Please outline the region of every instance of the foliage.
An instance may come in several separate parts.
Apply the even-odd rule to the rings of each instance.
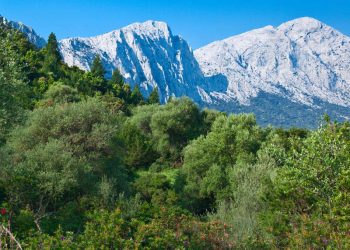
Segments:
[[[145,101],[137,84],[131,89],[118,70],[114,71],[111,79],[107,79],[101,58],[96,57],[89,72],[67,66],[61,60],[55,35],[51,33],[47,46],[40,50],[35,49],[21,33],[0,24],[0,229],[3,233],[0,242],[14,242],[18,240],[25,249],[348,249],[350,245],[349,229],[350,199],[350,124],[332,122],[329,116],[318,130],[310,131],[298,128],[284,129],[258,126],[253,115],[231,115],[208,109],[201,110],[187,98],[173,99],[161,106],[157,87]]]
[[[202,124],[200,111],[194,103],[186,98],[171,101],[166,105],[161,107],[157,112],[153,114],[150,125],[155,144],[156,149],[163,159],[167,159],[173,162],[177,162],[181,161],[181,156],[182,150],[190,140],[195,139],[200,134],[201,130],[200,124]]]
[[[167,192],[170,188],[170,185],[169,181],[165,175],[157,173],[149,173],[149,174],[142,176],[138,178],[134,185],[135,185],[136,190],[140,193],[141,193],[144,199],[150,202],[155,199],[160,199],[166,196]]]
[[[26,124],[12,133],[8,142],[9,153],[9,164],[3,165],[1,178],[6,187],[12,208],[27,207],[34,213],[37,225],[40,229],[39,221],[50,213],[56,211],[57,205],[61,206],[85,194],[95,194],[94,185],[89,184],[92,180],[96,185],[101,178],[108,174],[110,180],[120,180],[112,188],[115,193],[118,187],[120,192],[126,190],[127,185],[123,185],[124,181],[123,171],[113,158],[110,138],[116,130],[110,113],[103,104],[94,99],[66,105],[62,106],[55,106],[36,110],[30,115]]]
[[[251,164],[255,162],[256,154],[260,147],[261,139],[265,133],[257,126],[254,117],[251,115],[225,116],[221,115],[215,121],[210,132],[205,136],[201,136],[195,140],[185,149],[183,170],[186,180],[186,184],[184,188],[185,197],[186,201],[192,201],[188,204],[195,212],[203,212],[208,209],[212,201],[230,198],[228,187],[228,179],[229,171],[238,164]],[[205,202],[208,206],[203,206]]]
[[[69,86],[60,83],[56,83],[49,87],[49,88],[45,93],[42,100],[40,100],[39,105],[40,106],[48,106],[46,107],[53,106],[59,104],[71,103],[75,102],[79,102],[81,99],[77,90]]]
[[[158,104],[160,103],[160,99],[159,95],[158,88],[154,88],[150,95],[149,94],[148,103],[151,104]]]
[[[342,124],[330,123],[314,132],[297,147],[293,149],[286,161],[285,167],[279,170],[278,175],[274,182],[270,200],[270,212],[274,214],[268,221],[273,229],[273,233],[277,238],[281,246],[286,245],[293,247],[306,246],[310,247],[323,245],[332,248],[347,248],[349,245],[349,237],[343,232],[350,226],[349,221],[349,184],[347,180],[349,180],[349,151],[350,127],[348,123]]]
[[[105,72],[105,70],[102,64],[101,58],[98,56],[96,56],[91,66],[91,74],[95,77],[100,78],[104,78]]]
[[[121,217],[121,211],[117,209],[111,212],[108,212],[103,210],[95,211],[88,216],[90,220],[86,223],[84,231],[79,240],[82,242],[80,245],[83,249],[95,249],[96,247],[102,249],[126,249],[131,248],[133,242],[129,239],[131,238],[127,239],[129,235],[130,230],[129,226],[125,220]]]
[[[150,125],[153,114],[159,109],[159,106],[153,105],[151,106],[141,106],[137,107],[132,111],[133,115],[125,120],[122,127],[119,131],[117,137],[119,141],[119,153],[123,159],[125,165],[131,168],[139,168],[146,167],[150,165],[158,158],[158,154],[154,148],[154,144],[152,140],[152,131]]]
[[[30,107],[29,98],[29,90],[27,86],[27,76],[23,59],[26,49],[31,49],[31,47],[21,35],[14,31],[1,26],[0,27],[0,146],[5,140],[8,133],[16,123],[20,123],[24,118],[24,110]]]
[[[143,104],[144,100],[143,96],[138,86],[136,85],[133,90],[131,94],[131,103],[135,105]]]
[[[59,51],[57,39],[54,33],[50,33],[47,44],[45,50],[44,55],[45,53],[43,64],[43,71],[53,77],[53,79],[57,79],[60,77],[61,71],[60,73],[61,56]]]
[[[111,87],[113,92],[114,92],[115,96],[126,101],[128,103],[130,103],[134,101],[132,100],[139,97],[139,101],[141,101],[143,97],[138,96],[139,89],[134,89],[135,93],[134,94],[134,98],[132,98],[132,94],[130,86],[124,82],[124,80],[121,74],[117,68],[116,70],[114,70],[111,78],[108,82],[108,83]],[[138,100],[133,100],[136,101],[137,102]]]
[[[121,154],[123,155],[126,165],[138,167],[147,167],[156,162],[166,165],[175,165],[181,162],[182,150],[188,143],[192,139],[196,137],[201,133],[202,129],[201,125],[203,122],[201,113],[197,106],[188,99],[184,99],[174,100],[164,106],[154,105],[136,107],[133,111],[133,116],[126,120],[119,136],[124,150]]]

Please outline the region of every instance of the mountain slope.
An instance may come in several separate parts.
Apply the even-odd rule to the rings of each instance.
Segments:
[[[210,76],[221,74],[226,76],[229,84],[226,93],[212,93],[213,96],[230,101],[236,100],[241,104],[249,106],[251,99],[256,97],[261,93],[267,93],[286,98],[291,101],[309,106],[317,106],[315,99],[328,103],[350,108],[350,39],[337,31],[315,19],[309,18],[301,18],[283,24],[276,28],[269,26],[226,39],[222,41],[215,42],[195,51],[195,55],[205,75]]]
[[[114,69],[118,68],[125,79],[132,86],[138,84],[142,92],[147,96],[154,88],[158,88],[161,98],[163,102],[167,101],[171,96],[188,96],[197,101],[202,100],[201,95],[205,95],[205,89],[207,83],[191,50],[186,41],[179,36],[174,36],[166,23],[160,22],[149,21],[144,23],[136,23],[121,29],[100,36],[89,38],[72,38],[61,40],[59,44],[64,61],[70,66],[75,65],[85,70],[89,70],[91,64],[96,55],[100,56],[109,77]]]
[[[18,30],[23,33],[32,44],[33,44],[38,48],[43,48],[46,44],[46,43],[45,39],[39,36],[32,28],[27,26],[20,22],[16,22],[7,20],[6,18],[0,15],[0,23],[11,27]]]

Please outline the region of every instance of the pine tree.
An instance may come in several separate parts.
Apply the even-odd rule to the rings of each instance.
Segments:
[[[120,98],[124,95],[123,92],[123,88],[125,83],[123,78],[118,69],[115,69],[113,72],[112,77],[109,81],[108,83],[111,88],[112,88],[115,95],[116,96]]]
[[[120,87],[124,85],[125,82],[124,81],[123,77],[118,69],[115,69],[113,72],[112,77],[109,82],[113,87],[116,86],[120,86]]]
[[[105,69],[104,68],[100,57],[98,56],[96,56],[92,64],[91,68],[91,72],[94,77],[103,78],[104,78],[105,73]]]
[[[132,99],[132,92],[129,84],[124,84],[121,89],[121,91],[119,95],[117,96],[122,99],[127,103],[131,103],[133,102]]]
[[[158,92],[158,88],[154,88],[150,95],[148,99],[148,103],[151,104],[159,104],[160,102],[159,94]]]
[[[58,44],[57,39],[54,33],[51,33],[48,38],[48,42],[45,49],[45,56],[43,64],[43,70],[45,73],[52,74],[55,79],[59,78],[60,74],[60,66],[62,59],[58,48]]]
[[[143,96],[138,86],[139,85],[136,85],[133,90],[131,94],[131,98],[132,104],[138,105],[136,104],[141,104],[144,100]]]
[[[49,35],[48,42],[46,48],[47,52],[52,55],[59,61],[62,59],[58,48],[58,44],[56,36],[54,33],[52,33]]]
[[[102,93],[103,94],[107,93],[110,89],[111,91],[111,86],[107,80],[105,78],[105,74],[106,72],[103,65],[100,57],[98,56],[96,56],[91,66],[91,70],[90,74],[92,78],[91,81],[90,85],[93,92],[97,91]]]

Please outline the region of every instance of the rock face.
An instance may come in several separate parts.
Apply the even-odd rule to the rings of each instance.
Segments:
[[[309,18],[301,18],[283,24],[276,28],[269,26],[226,39],[222,41],[215,42],[195,51],[195,55],[205,76],[213,76],[217,74],[222,74],[228,79],[228,87],[225,93],[211,93],[217,100],[236,101],[243,105],[250,106],[252,98],[256,98],[261,93],[266,93],[287,99],[293,102],[316,108],[318,101],[350,108],[350,39],[337,31],[315,19]]]
[[[45,46],[47,44],[46,43],[45,39],[39,36],[32,28],[27,26],[20,22],[18,22],[10,21],[0,15],[0,23],[11,27],[20,31],[26,36],[28,40],[38,48],[41,48]]]
[[[160,22],[149,21],[144,23],[136,23],[121,29],[100,36],[89,38],[72,38],[61,40],[59,44],[64,61],[71,66],[75,65],[84,70],[89,70],[93,60],[97,55],[101,58],[107,72],[107,76],[111,75],[113,70],[118,68],[125,79],[132,86],[138,84],[143,94],[147,96],[154,88],[158,88],[162,102],[166,102],[171,96],[188,96],[196,101],[200,101],[205,98],[206,92],[208,85],[206,80],[202,73],[190,47],[185,40],[178,36],[173,35],[170,29],[166,23]]]

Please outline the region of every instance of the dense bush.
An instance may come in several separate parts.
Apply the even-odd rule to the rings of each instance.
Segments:
[[[272,217],[268,219],[273,229],[272,233],[277,237],[277,241],[280,246],[288,246],[292,248],[299,248],[305,246],[322,246],[331,248],[344,249],[350,246],[349,237],[346,233],[350,226],[349,221],[350,208],[349,203],[350,179],[349,170],[350,156],[349,152],[350,140],[350,127],[348,123],[342,124],[330,123],[316,131],[315,131],[288,155],[285,166],[279,170],[276,178],[273,183],[268,204]]]
[[[166,105],[154,105],[140,106],[133,109],[132,116],[127,118],[122,128],[119,133],[119,140],[122,146],[122,150],[121,157],[125,159],[125,164],[130,167],[145,168],[156,162],[166,165],[174,166],[182,163],[182,150],[191,140],[197,137],[202,133],[205,122],[211,122],[204,120],[204,116],[195,104],[186,98],[171,101]]]
[[[261,143],[261,139],[264,135],[263,130],[257,126],[254,117],[251,115],[228,116],[220,115],[215,121],[210,132],[206,136],[202,136],[192,142],[185,150],[183,172],[186,179],[186,183],[184,187],[185,198],[194,212],[203,212],[206,210],[210,210],[214,202],[220,200],[230,198],[229,182],[228,177],[231,170],[235,165],[252,164],[256,161],[256,155]]]
[[[40,228],[39,221],[59,207],[84,195],[93,195],[98,193],[98,184],[106,175],[112,187],[111,192],[122,192],[128,190],[123,169],[119,164],[113,153],[113,146],[111,140],[117,129],[113,120],[113,116],[103,104],[96,99],[90,99],[77,103],[61,105],[34,110],[29,116],[26,124],[11,133],[6,148],[8,161],[1,163],[1,179],[6,187],[7,195],[11,198],[8,202],[14,209],[27,207],[34,215],[38,228]]]

